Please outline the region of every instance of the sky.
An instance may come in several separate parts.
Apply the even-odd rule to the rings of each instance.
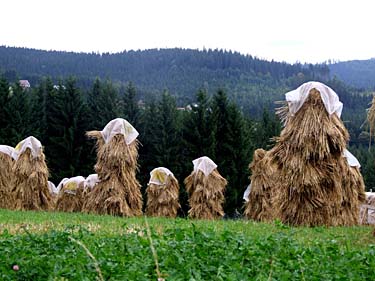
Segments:
[[[0,18],[0,45],[48,50],[59,50],[81,52],[108,52],[112,53],[130,50],[157,48],[167,48],[222,49],[231,50],[269,60],[285,61],[291,63],[299,62],[318,63],[329,60],[340,61],[375,58],[375,17],[375,1],[369,0],[246,0],[87,0],[0,0],[1,13]]]

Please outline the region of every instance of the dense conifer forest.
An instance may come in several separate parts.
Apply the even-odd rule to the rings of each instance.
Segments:
[[[335,90],[344,104],[343,120],[351,135],[350,151],[359,158],[367,188],[375,188],[375,149],[368,149],[369,138],[365,123],[366,109],[372,98],[371,92],[354,88],[331,75],[328,65],[306,65],[267,61],[233,52],[221,50],[158,49],[142,51],[131,51],[115,54],[92,54],[34,50],[19,48],[0,47],[0,143],[14,146],[25,137],[32,135],[40,139],[44,146],[52,181],[57,184],[62,178],[80,175],[85,176],[94,172],[95,154],[94,143],[84,136],[87,130],[100,130],[111,120],[117,117],[124,117],[140,132],[139,139],[141,143],[139,159],[140,169],[138,175],[144,192],[152,169],[159,166],[168,167],[176,176],[182,188],[184,179],[192,170],[192,160],[204,155],[211,157],[218,165],[219,172],[228,180],[225,210],[231,216],[242,207],[242,194],[249,182],[248,166],[255,148],[269,148],[272,144],[271,138],[279,134],[281,125],[274,113],[275,101],[283,99],[286,92],[309,80],[322,81]],[[187,211],[187,195],[181,187],[182,213]],[[32,87],[24,90],[18,82],[22,78],[30,81]]]

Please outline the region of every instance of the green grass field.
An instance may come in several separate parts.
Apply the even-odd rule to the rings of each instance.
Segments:
[[[205,221],[182,219],[144,218],[123,218],[66,213],[22,212],[0,210],[0,280],[156,280],[161,277],[167,280],[375,280],[375,240],[373,227],[342,227],[292,228],[277,222],[270,224],[258,223],[242,220]],[[20,267],[18,271],[11,269],[15,263]]]

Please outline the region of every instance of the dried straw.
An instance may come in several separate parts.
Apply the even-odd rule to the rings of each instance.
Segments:
[[[147,197],[147,201],[146,214],[149,216],[155,216],[175,218],[177,214],[178,209],[181,207],[178,200],[179,192],[179,185],[177,179],[172,175],[168,175],[166,183],[163,185],[159,185],[151,183],[148,186],[146,190]]]
[[[14,199],[11,192],[12,187],[12,183],[11,182],[13,178],[12,173],[12,169],[13,161],[12,157],[5,153],[0,152],[0,208],[4,208],[5,209],[12,206],[14,203]]]
[[[28,147],[19,157],[13,166],[13,171],[15,179],[12,191],[15,200],[13,208],[16,210],[49,210],[53,208],[53,201],[48,186],[48,169],[45,161],[45,157],[43,153],[34,159],[31,153],[31,151]]]
[[[366,198],[364,202],[365,203],[360,206],[360,223],[366,225],[371,224],[375,224],[375,193],[371,192],[367,192],[366,194]]]
[[[279,167],[279,173],[275,182],[275,196],[273,204],[279,218],[285,223],[293,225],[305,225],[309,226],[324,225],[352,225],[358,223],[359,202],[363,199],[364,191],[363,180],[358,170],[349,167],[347,161],[342,155],[349,139],[349,135],[341,120],[334,112],[330,117],[325,108],[319,93],[316,89],[312,89],[306,101],[299,111],[293,116],[287,116],[286,124],[273,150],[271,161]]]
[[[224,194],[225,188],[227,184],[227,180],[220,175],[216,168],[209,176],[205,176],[203,172],[199,170],[196,172],[193,171],[184,181],[189,197],[188,201],[190,206],[190,210],[188,212],[190,218],[199,219],[217,219],[223,217],[224,215],[223,205],[224,201]]]
[[[142,197],[140,189],[140,185],[136,178],[136,172],[138,168],[137,162],[138,156],[138,141],[136,140],[129,145],[125,143],[124,136],[120,134],[116,135],[107,143],[105,143],[100,131],[92,131],[87,133],[88,137],[97,139],[97,162],[95,166],[95,170],[101,180],[88,195],[83,207],[83,211],[98,214],[108,214],[129,217],[142,215]]]
[[[258,149],[254,151],[253,160],[249,166],[252,173],[251,178],[251,190],[249,196],[249,201],[245,203],[245,209],[244,214],[245,218],[260,221],[270,221],[274,219],[275,215],[272,204],[274,194],[275,179],[277,175],[277,166],[271,162],[272,158],[271,159],[272,150],[268,152],[262,149]]]
[[[59,192],[57,197],[55,210],[59,211],[68,212],[79,212],[83,209],[82,208],[86,195],[85,193],[84,182],[81,182],[77,187],[77,188],[73,190],[69,189],[69,185],[65,185]]]

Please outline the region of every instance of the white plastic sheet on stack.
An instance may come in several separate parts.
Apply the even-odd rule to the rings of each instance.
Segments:
[[[345,157],[346,158],[349,165],[349,166],[353,167],[357,167],[360,168],[361,166],[357,158],[351,153],[346,149],[344,151],[343,157]]]
[[[12,156],[14,152],[15,149],[13,147],[5,145],[0,145],[0,152],[5,154],[13,158],[13,156]]]
[[[247,202],[249,201],[249,195],[251,191],[251,183],[250,183],[245,191],[243,195],[243,199]]]
[[[213,170],[217,168],[217,166],[209,157],[205,156],[203,156],[192,161],[194,166],[194,172],[196,172],[199,170],[200,170],[207,176],[211,174]]]
[[[97,174],[91,174],[85,179],[84,186],[85,188],[89,188],[91,191],[95,186],[96,184],[100,182],[100,181]]]
[[[57,188],[51,181],[48,181],[48,187],[51,194],[56,195],[57,195],[59,190]]]
[[[171,175],[173,176],[173,173],[168,169],[164,167],[160,167],[153,169],[150,173],[150,177],[149,184],[164,185],[166,184],[168,176]]]
[[[329,115],[336,113],[338,117],[340,117],[343,109],[343,104],[339,100],[338,95],[329,87],[324,84],[319,82],[312,81],[303,84],[296,89],[285,94],[286,100],[288,102],[289,110],[292,116],[300,109],[306,100],[308,96],[311,89],[315,89],[319,91],[323,102],[326,109]]]
[[[105,143],[107,143],[111,140],[114,135],[120,134],[124,135],[125,140],[126,144],[130,144],[137,138],[139,134],[135,128],[126,120],[121,118],[116,118],[108,123],[105,127],[101,132],[102,135],[104,139]]]
[[[375,192],[365,192],[366,196],[366,203],[361,205],[360,208],[360,215],[361,213],[360,223],[365,224],[375,225],[375,211],[373,206],[367,205],[367,203],[375,197]],[[367,217],[367,221],[366,221],[363,219]],[[367,211],[367,215],[366,213]]]
[[[36,138],[32,136],[31,136],[27,138],[18,143],[14,150],[14,152],[12,154],[13,159],[17,160],[20,154],[21,154],[26,151],[27,148],[31,149],[32,157],[35,158],[39,157],[42,153],[42,145],[40,141]]]
[[[75,195],[78,188],[81,183],[85,181],[85,178],[81,176],[75,176],[77,177],[68,178],[64,178],[59,184],[57,188],[57,190],[60,192],[63,188],[64,190],[64,192],[67,193]]]

